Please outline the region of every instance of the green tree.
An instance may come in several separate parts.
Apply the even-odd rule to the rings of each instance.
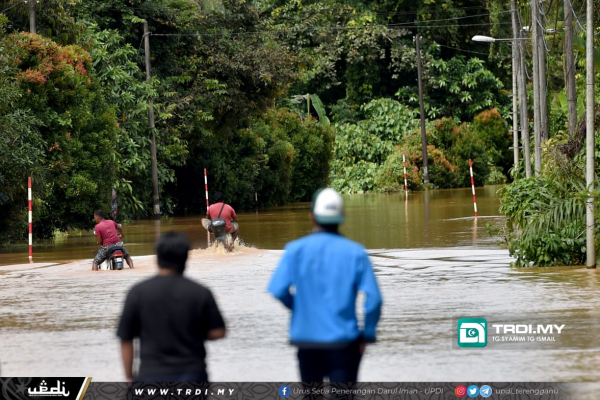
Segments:
[[[37,236],[51,236],[55,230],[90,227],[92,223],[91,214],[95,208],[103,208],[108,204],[111,184],[115,178],[114,150],[117,128],[113,110],[105,102],[95,76],[91,72],[92,68],[89,54],[77,45],[61,46],[46,38],[26,33],[15,33],[5,36],[0,42],[0,67],[0,81],[19,90],[19,94],[12,105],[34,116],[31,123],[21,125],[17,130],[30,133],[20,138],[35,143],[28,143],[28,147],[33,149],[30,171],[38,171],[36,193],[37,203],[36,216],[40,221],[35,226]],[[43,157],[39,156],[40,143],[43,147]],[[37,125],[37,132],[31,129]]]

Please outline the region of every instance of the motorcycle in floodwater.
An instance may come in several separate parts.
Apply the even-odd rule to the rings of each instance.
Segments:
[[[108,258],[102,263],[98,266],[99,270],[122,270],[124,266],[124,253],[122,248],[116,246],[112,251]]]
[[[234,244],[232,235],[226,231],[226,221],[221,218],[216,218],[211,221],[211,230],[215,238],[215,246],[218,247],[221,243],[225,249],[229,252],[233,251],[233,244]]]
[[[124,266],[125,257],[124,256],[124,252],[122,247],[114,247],[112,251],[109,256],[105,261],[98,265],[98,270],[122,270]],[[94,236],[96,234],[95,229],[93,232]]]
[[[224,202],[217,217],[211,220],[207,218],[202,218],[202,224],[205,229],[209,232],[213,233],[215,239],[214,244],[218,248],[221,243],[227,252],[232,252],[234,243],[233,236],[227,232],[227,224],[224,218],[220,218],[225,204]]]

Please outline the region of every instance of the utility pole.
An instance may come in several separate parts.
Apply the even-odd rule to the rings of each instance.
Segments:
[[[531,0],[532,20],[532,29],[533,73],[534,115],[534,143],[535,173],[537,177],[541,171],[541,149],[540,144],[541,140],[541,123],[540,100],[539,75],[539,51],[538,18],[539,14],[538,9],[538,0]]]
[[[28,0],[29,9],[30,25],[30,33],[36,34],[36,27],[35,10],[35,6],[36,0]]]
[[[593,0],[587,0],[587,21],[586,44],[586,81],[587,85],[586,96],[586,182],[589,193],[586,206],[586,264],[587,268],[596,268],[595,228],[594,199],[591,194],[595,177],[594,165],[595,149],[594,125],[595,119],[595,100],[594,96],[595,82],[594,57],[594,11]]]
[[[425,124],[425,118],[424,103],[422,81],[422,68],[420,48],[420,39],[418,33],[414,38],[416,45],[417,66],[418,72],[418,85],[420,105],[421,134],[422,138],[423,167],[423,177],[425,185],[429,184],[428,157],[427,159],[427,144]]]
[[[548,118],[547,95],[546,70],[546,56],[545,58],[546,51],[544,35],[544,30],[542,16],[539,7],[541,7],[538,0],[537,26],[538,42],[538,56],[539,60],[538,64],[539,96],[540,104],[539,102],[540,114],[540,143],[545,142],[548,138]]]
[[[568,118],[569,134],[572,138],[574,136],[577,124],[577,110],[576,87],[576,81],[575,77],[576,71],[576,67],[574,57],[573,34],[573,13],[569,1],[571,0],[564,0],[564,28],[565,32],[564,47],[565,65],[564,63],[565,73],[565,84],[568,107]]]
[[[159,191],[158,186],[157,161],[156,139],[155,130],[154,117],[153,100],[149,99],[149,126],[151,133],[151,171],[153,191],[153,215],[155,219],[160,219]],[[151,77],[150,54],[150,45],[149,38],[150,34],[147,21],[144,21],[144,33],[145,55],[145,61],[147,81],[150,81]]]
[[[523,35],[522,30],[516,29],[518,25],[515,20],[513,31],[515,46],[518,46],[518,77],[517,81],[518,85],[519,102],[520,110],[520,119],[521,137],[523,149],[523,154],[525,162],[525,168],[526,178],[532,177],[531,160],[529,126],[529,116],[526,83],[526,70],[525,57],[523,43]],[[511,6],[513,11],[513,16],[516,20],[518,10],[516,7],[516,1],[512,0]]]
[[[519,102],[521,114],[520,123],[521,133],[521,137],[523,148],[523,153],[525,161],[525,166],[526,178],[530,178],[532,175],[530,146],[529,121],[529,116],[526,85],[526,68],[524,50],[520,39],[518,44],[519,48],[519,73],[518,77],[519,95]]]
[[[512,48],[512,89],[513,111],[513,130],[512,128],[513,138],[514,168],[516,173],[518,168],[519,160],[519,128],[518,124],[519,118],[517,93],[518,95],[517,72],[519,65],[518,60],[519,56],[518,54],[517,25],[517,21],[515,0],[511,0],[511,15],[513,35]],[[523,115],[521,115],[521,119],[523,119]]]

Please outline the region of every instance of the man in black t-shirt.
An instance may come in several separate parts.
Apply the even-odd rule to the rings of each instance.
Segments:
[[[190,245],[188,240],[182,233],[170,232],[161,237],[156,244],[156,251],[159,270],[157,275],[134,286],[128,293],[116,335],[121,339],[123,360],[127,382],[132,380],[133,346],[133,338],[140,337],[140,369],[135,381],[183,381],[204,382],[208,381],[205,362],[206,352],[204,345],[204,340],[215,340],[225,337],[225,324],[211,292],[207,288],[184,277],[183,275]]]

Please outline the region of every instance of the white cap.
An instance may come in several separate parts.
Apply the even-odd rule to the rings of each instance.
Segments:
[[[314,194],[311,209],[313,215],[316,222],[321,225],[335,225],[343,223],[345,219],[344,212],[344,204],[342,196],[338,192],[331,188],[327,188],[318,191]]]

